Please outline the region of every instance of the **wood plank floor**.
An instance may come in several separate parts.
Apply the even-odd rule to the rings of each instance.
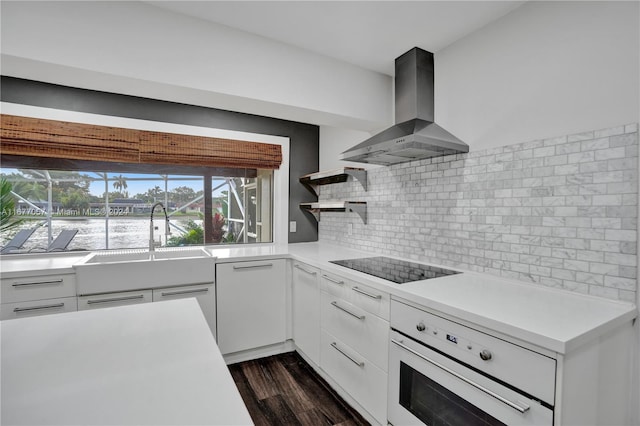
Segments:
[[[319,375],[295,352],[287,353],[230,365],[229,368],[242,397],[254,422],[258,426],[283,425],[329,425],[352,426],[368,425],[369,423],[339,397]]]

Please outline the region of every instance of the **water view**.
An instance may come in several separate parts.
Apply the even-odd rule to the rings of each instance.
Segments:
[[[94,250],[136,248],[147,248],[149,244],[149,222],[152,210],[156,205],[154,223],[158,229],[153,233],[160,246],[173,246],[203,244],[205,239],[203,221],[206,206],[211,209],[209,243],[247,243],[272,241],[271,223],[260,218],[271,218],[273,172],[269,170],[238,169],[237,176],[194,176],[166,174],[133,173],[117,174],[112,172],[9,169],[0,168],[0,180],[4,198],[1,209],[3,224],[18,219],[25,219],[19,227],[0,228],[0,246],[6,252],[33,252],[46,251],[51,240],[59,236],[64,229],[74,236],[68,245],[63,244],[54,250]],[[24,244],[11,240],[20,229],[35,229]],[[171,220],[171,236],[166,237],[163,213],[165,209]],[[204,190],[206,180],[210,189]]]
[[[149,226],[150,222],[148,217],[110,217],[108,223],[108,248],[107,243],[105,223],[105,218],[57,218],[52,220],[52,234],[54,238],[64,229],[77,229],[78,232],[67,248],[67,250],[91,250],[137,248],[148,248],[149,242]],[[20,251],[41,251],[46,249],[48,245],[48,228],[45,221],[35,221],[29,220],[12,230],[2,234],[0,244],[4,247],[18,230],[33,227],[41,224],[24,245]],[[202,220],[195,216],[181,216],[171,218],[172,227],[170,237],[182,235],[174,226],[184,229],[190,219],[202,227]],[[161,238],[163,246],[166,242],[164,218],[154,218],[154,225],[158,226],[154,233],[157,242]]]

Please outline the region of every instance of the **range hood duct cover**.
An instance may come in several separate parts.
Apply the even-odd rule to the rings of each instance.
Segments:
[[[415,47],[395,60],[395,125],[342,153],[341,160],[384,165],[389,165],[452,154],[469,152],[469,147],[464,142],[434,123],[434,69],[433,54]]]

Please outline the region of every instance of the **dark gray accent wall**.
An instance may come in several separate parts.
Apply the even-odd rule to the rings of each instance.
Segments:
[[[0,82],[0,100],[6,102],[66,110],[155,121],[231,130],[286,137],[290,139],[289,221],[297,221],[297,233],[289,233],[289,243],[318,241],[318,226],[312,216],[301,211],[298,206],[301,202],[317,201],[316,197],[299,182],[299,176],[318,171],[319,163],[319,127],[315,125],[217,109],[124,95],[63,86],[6,76],[2,76]]]

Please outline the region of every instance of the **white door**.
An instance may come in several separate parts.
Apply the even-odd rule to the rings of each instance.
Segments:
[[[238,262],[216,265],[217,317],[217,327],[218,345],[223,355],[282,342],[286,341],[286,260],[281,259],[247,262]]]
[[[319,270],[308,265],[298,262],[293,262],[293,286],[292,290],[293,306],[293,335],[296,346],[312,361],[318,366],[320,363],[320,303]]]
[[[192,297],[196,298],[214,336],[216,336],[215,294],[215,288],[213,283],[207,284],[184,286],[156,289],[153,290],[153,302],[168,300],[180,299]]]

